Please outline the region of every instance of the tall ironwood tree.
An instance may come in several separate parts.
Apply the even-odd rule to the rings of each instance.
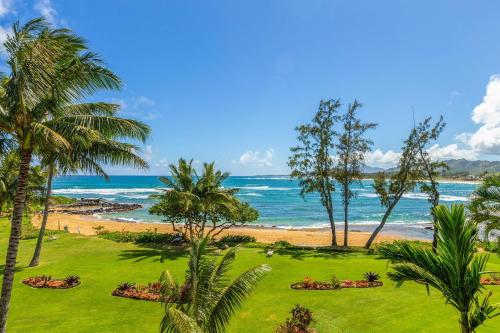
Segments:
[[[298,145],[290,149],[292,154],[289,158],[288,164],[291,169],[291,177],[298,180],[301,188],[301,194],[304,199],[307,193],[319,192],[322,204],[325,208],[328,216],[332,234],[331,245],[337,247],[337,241],[334,220],[333,194],[335,190],[335,172],[336,164],[333,157],[335,152],[336,145],[335,140],[337,134],[334,128],[339,119],[338,110],[341,105],[340,100],[321,100],[317,111],[311,123],[298,126],[296,130],[298,134]]]
[[[339,183],[341,188],[341,194],[344,212],[344,247],[348,247],[348,233],[349,229],[348,216],[348,211],[351,200],[354,196],[354,192],[351,189],[351,185],[355,182],[360,182],[363,176],[362,171],[365,164],[365,154],[370,151],[373,144],[371,140],[365,137],[366,131],[376,128],[377,124],[373,123],[364,123],[357,117],[357,110],[363,106],[356,100],[351,104],[349,104],[346,113],[342,115],[341,120],[343,129],[339,136],[336,146],[337,150],[337,167],[335,177]]]
[[[428,200],[431,205],[431,214],[433,221],[433,249],[436,249],[437,245],[437,238],[436,217],[434,214],[434,208],[438,206],[440,197],[439,188],[439,183],[437,180],[437,176],[439,175],[439,171],[447,168],[446,162],[434,161],[429,152],[430,144],[437,140],[446,125],[442,116],[435,125],[431,125],[432,118],[428,117],[413,128],[418,141],[418,154],[416,167],[420,170],[422,181],[420,187],[420,191],[428,195]]]
[[[417,162],[419,141],[414,128],[410,134],[404,142],[402,149],[402,153],[398,163],[397,170],[394,174],[388,176],[386,172],[379,172],[374,180],[373,186],[375,191],[379,198],[381,204],[386,210],[380,223],[369,238],[364,247],[369,248],[386,223],[392,212],[404,194],[414,189],[420,178],[420,173],[416,166]]]

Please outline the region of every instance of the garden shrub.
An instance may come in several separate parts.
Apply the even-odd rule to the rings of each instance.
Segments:
[[[310,324],[314,321],[312,313],[310,310],[300,305],[296,305],[290,312],[291,316],[287,318],[285,323],[279,326],[276,332],[279,333],[304,333],[313,332],[309,328]]]
[[[217,247],[233,246],[240,245],[238,244],[254,243],[256,242],[256,238],[252,236],[246,235],[228,235],[224,236],[216,242]]]
[[[170,233],[157,233],[150,231],[140,232],[118,231],[113,232],[105,231],[101,231],[98,233],[98,237],[110,240],[117,242],[131,242],[140,244],[155,243],[172,243],[174,239],[180,237],[176,234]]]

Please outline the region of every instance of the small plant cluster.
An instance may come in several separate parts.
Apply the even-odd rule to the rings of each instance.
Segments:
[[[291,243],[287,241],[281,240],[282,241],[277,241],[272,244],[272,247],[275,248],[287,248],[292,246],[292,244]]]
[[[314,320],[312,313],[310,310],[300,305],[296,305],[290,312],[291,316],[286,319],[285,323],[281,325],[277,328],[276,333],[309,333],[314,331],[309,327]]]
[[[290,288],[294,289],[317,290],[334,290],[344,288],[363,288],[378,287],[383,285],[382,281],[379,280],[380,276],[374,272],[367,272],[363,275],[365,280],[340,280],[335,276],[332,277],[330,281],[316,281],[310,277],[306,277],[300,282],[292,284]]]
[[[226,235],[219,239],[215,244],[220,248],[230,247],[235,246],[241,244],[251,243],[255,243],[256,242],[256,238],[252,236],[246,235]]]
[[[23,284],[36,288],[66,289],[75,287],[80,284],[80,276],[71,275],[63,279],[54,279],[49,275],[44,275],[40,276],[31,277],[27,278],[22,281]]]
[[[158,244],[163,243],[173,243],[179,236],[173,233],[158,233],[151,231],[139,232],[119,231],[111,232],[100,229],[95,231],[98,235],[98,237],[110,240],[117,242],[131,242],[139,244],[149,244],[154,243]]]
[[[481,278],[480,281],[482,285],[500,285],[500,273],[490,273],[490,275]]]
[[[123,282],[125,283],[120,283],[117,287],[112,293],[113,297],[114,296],[129,298],[133,299],[151,301],[158,302],[162,301],[162,284],[159,282],[148,283],[147,285],[136,285],[135,283],[127,282]]]

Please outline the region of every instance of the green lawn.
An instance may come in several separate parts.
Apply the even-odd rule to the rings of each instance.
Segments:
[[[90,237],[64,234],[57,240],[44,243],[41,265],[36,268],[26,268],[36,240],[21,241],[18,266],[8,325],[8,332],[122,332],[157,332],[163,309],[160,304],[114,297],[109,294],[119,282],[127,281],[145,283],[156,280],[162,270],[168,269],[181,279],[184,275],[187,259],[185,253],[176,251],[163,251]],[[363,272],[370,270],[378,272],[385,276],[386,262],[377,260],[372,256],[357,253],[351,254],[327,253],[312,251],[292,251],[276,254],[267,260],[262,249],[242,248],[238,255],[234,271],[239,272],[251,266],[267,262],[273,268],[231,322],[228,332],[273,332],[278,323],[284,321],[293,305],[299,303],[311,308],[316,320],[315,327],[318,333],[329,332],[458,332],[457,314],[444,301],[437,292],[432,290],[430,297],[423,286],[408,284],[398,289],[384,277],[384,287],[367,289],[346,289],[338,291],[294,291],[289,288],[290,284],[307,276],[319,279],[326,279],[333,274],[344,279],[360,279]],[[81,276],[82,284],[75,289],[63,290],[32,289],[19,283],[22,278],[43,274],[59,277],[75,274]],[[0,218],[0,255],[3,261],[6,247],[8,221]],[[478,332],[500,332],[500,317],[487,322]],[[500,271],[500,259],[491,255],[489,269]],[[491,287],[494,292],[493,302],[500,302],[500,287]]]

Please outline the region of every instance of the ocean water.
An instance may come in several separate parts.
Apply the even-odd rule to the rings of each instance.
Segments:
[[[298,183],[285,176],[258,176],[246,177],[234,176],[228,178],[223,186],[239,189],[238,196],[241,200],[248,202],[259,211],[260,217],[256,224],[284,228],[323,228],[329,226],[327,217],[317,194],[310,194],[304,200],[300,195]],[[108,183],[102,177],[90,176],[62,176],[54,179],[53,194],[79,198],[99,198],[126,203],[140,203],[144,208],[135,211],[102,215],[101,218],[133,222],[161,222],[161,217],[148,214],[148,210],[155,201],[148,196],[161,192],[164,186],[156,176],[112,176]],[[430,221],[429,204],[425,195],[417,191],[405,195],[398,204],[388,222],[388,229],[413,229],[428,236],[423,226]],[[383,216],[384,210],[373,190],[371,180],[363,180],[360,184],[353,187],[356,194],[351,203],[349,219],[353,229],[362,230],[371,230]],[[466,183],[445,183],[440,183],[441,199],[442,204],[465,203],[478,185]],[[340,194],[336,193],[333,200],[336,207],[335,218],[338,223],[343,223],[343,217]]]

